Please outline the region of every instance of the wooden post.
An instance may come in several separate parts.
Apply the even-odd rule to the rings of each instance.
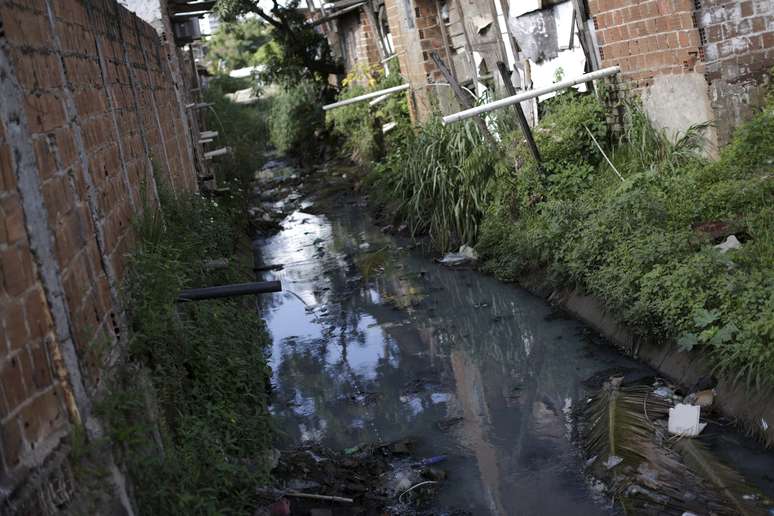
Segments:
[[[366,2],[362,7],[367,17],[369,23],[373,28],[374,33],[373,35],[378,41],[377,47],[380,56],[380,60],[387,58],[389,54],[384,45],[381,28],[378,24],[377,19],[370,2]]]
[[[523,111],[521,105],[518,103],[513,105],[516,112],[518,123],[525,138],[530,152],[533,158],[536,162],[539,170],[543,172],[541,158],[530,128]],[[517,94],[511,80],[509,71],[505,63],[498,61],[497,65],[509,97]]]
[[[459,84],[438,54],[434,50],[430,54],[436,65],[443,75],[445,79],[449,84],[463,109],[469,109],[473,106],[471,100]],[[485,139],[497,149],[497,143],[487,127],[484,119],[480,117],[475,117],[475,120]]]
[[[572,0],[574,15],[574,20],[577,24],[581,47],[584,53],[588,67],[588,71],[594,71],[599,69],[599,64],[596,59],[596,54],[594,50],[594,42],[586,26],[588,15],[585,9],[585,5],[584,0]],[[593,84],[590,80],[587,84],[588,91],[593,91]]]

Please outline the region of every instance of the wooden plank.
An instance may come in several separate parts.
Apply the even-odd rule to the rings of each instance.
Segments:
[[[517,120],[527,143],[530,152],[533,158],[536,162],[539,170],[543,173],[542,161],[530,128],[521,106],[519,103],[513,105],[517,116]],[[498,61],[497,66],[504,84],[509,96],[516,95],[516,90],[511,80],[509,71],[506,65],[502,61]]]
[[[470,109],[473,105],[470,96],[462,88],[438,54],[434,50],[429,54],[451,87],[453,92],[464,109]],[[484,138],[497,149],[497,142],[489,131],[483,118],[479,117],[474,117],[476,123],[481,131]]]

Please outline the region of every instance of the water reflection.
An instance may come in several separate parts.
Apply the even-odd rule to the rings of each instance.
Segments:
[[[277,398],[272,409],[289,441],[314,440],[341,449],[365,442],[413,436],[419,439],[419,453],[449,455],[450,486],[443,491],[443,502],[470,510],[475,514],[600,514],[608,510],[595,501],[581,474],[581,460],[569,438],[569,403],[582,397],[580,381],[595,372],[626,361],[609,350],[588,345],[577,322],[545,319],[550,312],[543,302],[526,293],[470,271],[448,271],[404,249],[377,230],[353,207],[344,207],[330,218],[298,212],[288,218],[281,233],[256,245],[261,260],[267,264],[283,263],[285,268],[266,277],[277,277],[296,295],[286,292],[263,299],[268,326],[273,338],[272,363]],[[384,272],[363,280],[356,260],[361,253],[386,248]],[[445,429],[439,422],[462,417],[460,422]]]

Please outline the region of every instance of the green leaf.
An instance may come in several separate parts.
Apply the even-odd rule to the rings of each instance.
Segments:
[[[720,317],[720,312],[717,310],[713,310],[709,311],[703,308],[695,311],[693,315],[694,323],[700,328],[705,328],[711,324],[715,321]]]
[[[698,338],[696,334],[692,333],[685,333],[678,339],[677,344],[680,350],[685,352],[690,351],[699,343]]]
[[[710,345],[716,346],[730,341],[739,330],[733,323],[728,323],[717,331],[714,335],[709,341]]]

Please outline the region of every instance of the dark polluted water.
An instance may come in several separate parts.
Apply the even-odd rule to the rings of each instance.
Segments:
[[[265,273],[264,278],[280,279],[286,292],[262,297],[264,315],[273,340],[271,362],[275,392],[273,411],[278,426],[290,443],[317,442],[337,450],[377,441],[384,442],[409,437],[417,440],[417,457],[448,455],[443,467],[449,473],[437,501],[440,506],[464,509],[476,515],[583,515],[618,513],[584,476],[584,460],[573,437],[575,408],[586,401],[589,392],[583,381],[619,367],[652,375],[647,368],[617,352],[580,322],[557,316],[542,298],[474,271],[448,269],[436,264],[406,242],[382,233],[365,214],[367,209],[351,200],[318,215],[297,210],[284,220],[279,234],[255,242],[256,253],[264,264],[284,264],[282,271]],[[746,441],[733,434],[722,435],[723,452],[735,462],[750,465],[748,473],[767,491],[771,489],[772,456],[763,457]]]

